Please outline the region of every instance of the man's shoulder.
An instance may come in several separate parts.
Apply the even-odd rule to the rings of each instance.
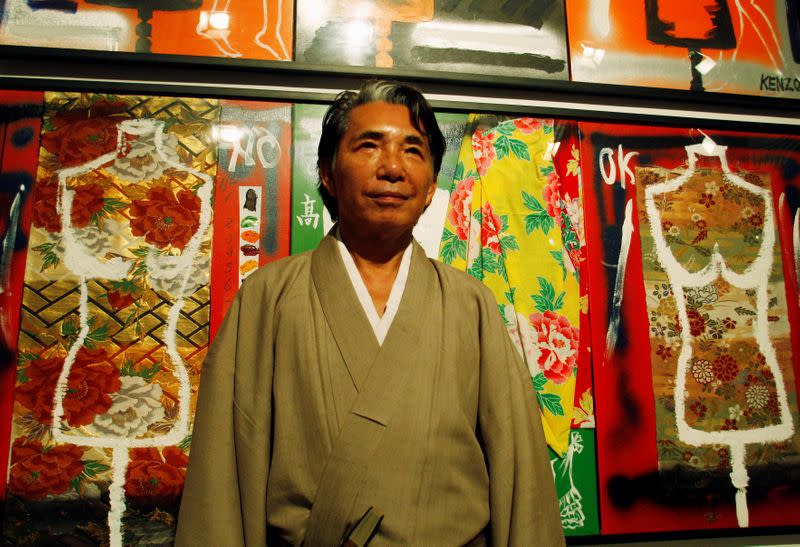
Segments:
[[[242,289],[246,291],[254,291],[268,289],[272,292],[280,292],[292,284],[310,270],[310,264],[313,251],[307,251],[302,253],[282,258],[269,263],[259,268],[244,281]]]
[[[455,268],[436,259],[429,259],[431,263],[435,268],[442,283],[443,290],[455,292],[466,298],[472,297],[480,299],[484,299],[488,298],[493,301],[494,298],[489,288],[480,281],[471,275],[461,270]]]

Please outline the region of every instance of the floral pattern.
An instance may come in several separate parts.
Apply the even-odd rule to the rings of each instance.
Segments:
[[[578,314],[580,303],[577,275],[567,275],[568,271],[576,272],[577,261],[573,266],[569,249],[578,252],[577,235],[572,230],[572,219],[580,220],[580,203],[564,195],[551,159],[544,159],[553,145],[553,121],[528,118],[508,119],[484,127],[474,118],[479,126],[464,138],[454,180],[440,254],[442,260],[464,270],[484,282],[494,293],[512,339],[527,363],[541,409],[546,439],[557,454],[564,454],[567,450],[574,403],[579,344]],[[590,392],[582,409],[592,409]],[[593,423],[591,417],[584,412],[581,422]],[[573,216],[567,214],[567,199]]]
[[[9,493],[22,496],[31,499],[43,499],[49,496],[63,493],[69,489],[73,480],[84,472],[83,449],[73,445],[43,446],[40,441],[28,441],[23,438],[16,438],[12,446],[11,463],[9,478]]]
[[[80,504],[65,513],[75,529],[92,530],[98,544],[108,543],[110,534],[145,542],[153,531],[131,516],[140,510],[128,502],[142,501],[163,520],[158,543],[170,543],[185,468],[199,374],[208,343],[210,230],[193,249],[188,247],[211,210],[208,181],[213,180],[216,143],[211,140],[211,126],[218,122],[219,104],[214,100],[62,93],[47,93],[37,176],[31,207],[33,223],[26,266],[12,429],[13,459],[10,477],[14,502],[6,517],[17,530],[25,527],[31,500],[85,503],[111,503],[113,511],[97,520],[96,511],[80,512]],[[58,212],[60,184],[72,198],[69,234]],[[39,543],[58,543],[57,531],[46,519],[35,528]],[[90,260],[109,267],[110,277],[75,272]],[[108,492],[113,484],[136,497],[122,502]],[[61,394],[56,394],[59,379],[71,359]],[[171,332],[171,309],[178,310],[175,332]],[[153,448],[130,448],[130,441]],[[128,452],[127,468],[119,450]],[[110,526],[114,514],[125,515]],[[182,283],[188,267],[190,279]]]
[[[776,381],[754,336],[754,319],[757,315],[757,298],[754,290],[739,289],[718,277],[707,285],[685,288],[684,299],[691,351],[685,382],[685,419],[688,426],[707,432],[757,429],[780,423]],[[701,168],[677,190],[657,196],[655,200],[666,244],[673,255],[687,271],[695,272],[705,267],[715,249],[723,256],[727,267],[738,273],[745,270],[760,250],[763,233],[764,204],[756,195],[730,183],[718,170]],[[726,470],[730,466],[729,453],[711,445],[687,446],[677,438],[673,390],[683,334],[676,303],[666,272],[656,257],[648,216],[640,215],[644,278],[651,337],[651,364],[653,371],[659,439],[659,463],[666,468],[680,466],[695,470]],[[771,339],[779,363],[791,363],[780,253],[776,244],[770,279],[768,309]],[[645,184],[638,186],[640,211],[644,210],[643,194],[646,186],[679,176],[676,172],[659,168],[637,168],[636,177]],[[748,450],[748,466],[761,458],[780,458],[794,450],[784,443],[764,446],[759,456]],[[768,181],[752,173],[741,173],[742,178],[757,186],[768,187]],[[792,369],[782,365],[785,385],[794,386]],[[790,408],[794,408],[794,389],[789,389]]]
[[[161,451],[155,448],[139,448],[131,450],[131,461],[128,467],[125,484],[125,491],[127,496],[138,503],[157,503],[176,498],[182,492],[188,460],[188,456],[179,447],[168,447]]]

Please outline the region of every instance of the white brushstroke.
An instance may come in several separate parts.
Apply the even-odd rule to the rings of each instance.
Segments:
[[[262,0],[262,6],[263,22],[261,30],[257,34],[254,41],[260,47],[268,51],[278,60],[292,60],[281,34],[283,4],[284,0],[277,0],[277,4],[274,30],[269,28],[270,17],[267,0]],[[281,51],[281,54],[267,44],[262,41],[264,37],[268,32],[272,32],[276,38]]]
[[[214,0],[210,10],[200,12],[200,16],[195,30],[197,34],[213,43],[220,53],[228,57],[235,58],[243,56],[240,52],[230,44],[228,39],[231,31],[226,27],[218,29],[213,23],[216,14],[218,20],[221,13],[229,19],[228,12],[231,0],[226,0],[224,7],[220,10],[218,0]]]
[[[567,476],[568,478],[570,487],[566,494],[559,498],[559,504],[562,527],[571,530],[581,528],[585,522],[585,514],[583,510],[582,500],[582,496],[580,492],[574,484],[573,471],[575,454],[581,454],[584,448],[579,432],[573,431],[570,436],[570,441],[567,453],[563,458],[550,459],[551,469],[555,479],[557,469],[562,477]]]
[[[611,25],[610,18],[610,0],[589,0],[589,8],[587,16],[591,22],[591,26],[597,39],[605,39],[609,34]]]
[[[14,250],[14,245],[17,234],[20,206],[21,207],[21,195],[25,190],[25,186],[21,184],[12,202],[9,213],[9,217],[2,243],[2,256],[0,259],[0,295],[5,292],[6,287],[9,287],[11,266]]]
[[[617,343],[621,318],[625,274],[633,232],[632,207],[632,200],[628,199],[626,203],[625,212],[625,218],[623,223],[619,256],[617,267],[608,327],[606,338],[606,348],[605,357],[603,364],[610,362]]]
[[[114,547],[122,545],[121,519],[124,512],[124,497],[122,493],[127,465],[127,449],[132,448],[178,445],[189,434],[189,406],[191,387],[186,366],[177,350],[177,326],[192,265],[211,222],[211,193],[213,185],[210,176],[173,160],[164,151],[164,122],[148,119],[135,119],[122,121],[118,126],[118,149],[81,166],[62,170],[58,174],[59,188],[57,209],[62,223],[62,239],[64,246],[64,264],[80,278],[79,317],[80,330],[76,339],[69,348],[54,392],[52,434],[55,441],[102,448],[113,447],[111,510],[109,514],[110,543]],[[175,424],[167,434],[148,438],[76,435],[69,434],[69,426],[65,423],[63,402],[67,394],[68,379],[77,354],[89,332],[88,289],[86,280],[94,278],[123,279],[130,268],[130,264],[117,257],[104,264],[89,254],[76,238],[76,232],[71,223],[71,211],[74,192],[66,187],[66,181],[113,161],[119,154],[123,154],[123,138],[125,134],[138,136],[153,135],[156,152],[162,162],[178,170],[189,173],[200,179],[202,183],[196,191],[201,203],[198,229],[186,245],[181,256],[162,256],[152,250],[145,260],[153,275],[169,275],[180,272],[182,276],[175,302],[169,309],[163,337],[174,375],[178,383],[179,410]]]
[[[778,38],[777,33],[770,20],[763,11],[756,3],[756,0],[750,0],[750,5],[760,15],[768,30],[773,43],[769,44],[764,34],[750,13],[742,4],[742,0],[734,0],[735,6],[739,14],[739,39],[736,47],[732,55],[732,60],[736,59],[743,36],[745,19],[747,20],[757,36],[769,57],[775,69],[780,73],[780,67],[784,61],[783,53],[780,48],[780,42]],[[780,58],[780,64],[776,57],[775,53]],[[774,44],[775,52],[771,51]]]
[[[735,497],[738,523],[740,527],[748,527],[748,511],[746,503],[747,471],[745,465],[746,444],[761,443],[776,443],[792,437],[794,426],[789,409],[786,386],[768,332],[768,282],[773,263],[773,250],[775,243],[774,215],[770,192],[746,181],[729,170],[726,157],[727,147],[718,145],[709,155],[701,144],[687,146],[688,170],[677,178],[645,188],[645,201],[658,258],[665,270],[671,283],[681,327],[681,349],[678,359],[674,392],[675,409],[678,438],[689,445],[725,444],[730,447],[732,472],[731,479],[738,492]],[[707,286],[720,276],[736,288],[756,291],[756,315],[753,322],[753,333],[760,352],[764,355],[767,365],[775,380],[781,420],[780,424],[745,430],[704,431],[691,427],[686,421],[685,412],[686,378],[693,352],[691,332],[683,289]],[[729,269],[719,251],[719,244],[715,242],[709,264],[695,273],[688,272],[673,255],[666,242],[655,197],[679,189],[694,173],[698,156],[711,156],[719,159],[726,182],[760,197],[764,203],[763,241],[753,262],[741,274]]]
[[[70,13],[49,9],[32,9],[26,0],[7,0],[5,8],[5,13],[0,30],[0,43],[19,45],[86,49],[113,51],[121,50],[132,38],[133,28],[121,13],[111,10],[93,10],[89,12]]]
[[[558,48],[559,39],[549,29],[537,29],[528,25],[506,24],[491,24],[439,21],[417,23],[413,28],[411,41],[416,44],[436,48],[453,48],[497,53],[536,54],[558,59],[563,56],[563,50]]]

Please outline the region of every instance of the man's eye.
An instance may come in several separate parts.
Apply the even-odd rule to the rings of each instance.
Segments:
[[[377,147],[377,144],[373,142],[369,141],[365,141],[365,142],[360,143],[359,148],[373,149]]]
[[[423,151],[421,148],[415,147],[411,147],[407,149],[407,152],[417,155],[421,157],[424,155]]]

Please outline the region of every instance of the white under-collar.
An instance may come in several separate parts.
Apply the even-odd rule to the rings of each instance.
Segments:
[[[412,252],[412,243],[406,248],[401,259],[400,265],[389,296],[384,314],[379,316],[371,297],[352,257],[349,251],[343,242],[337,227],[334,234],[340,254],[356,294],[372,327],[378,343],[382,345],[399,307],[404,291],[408,277]]]

